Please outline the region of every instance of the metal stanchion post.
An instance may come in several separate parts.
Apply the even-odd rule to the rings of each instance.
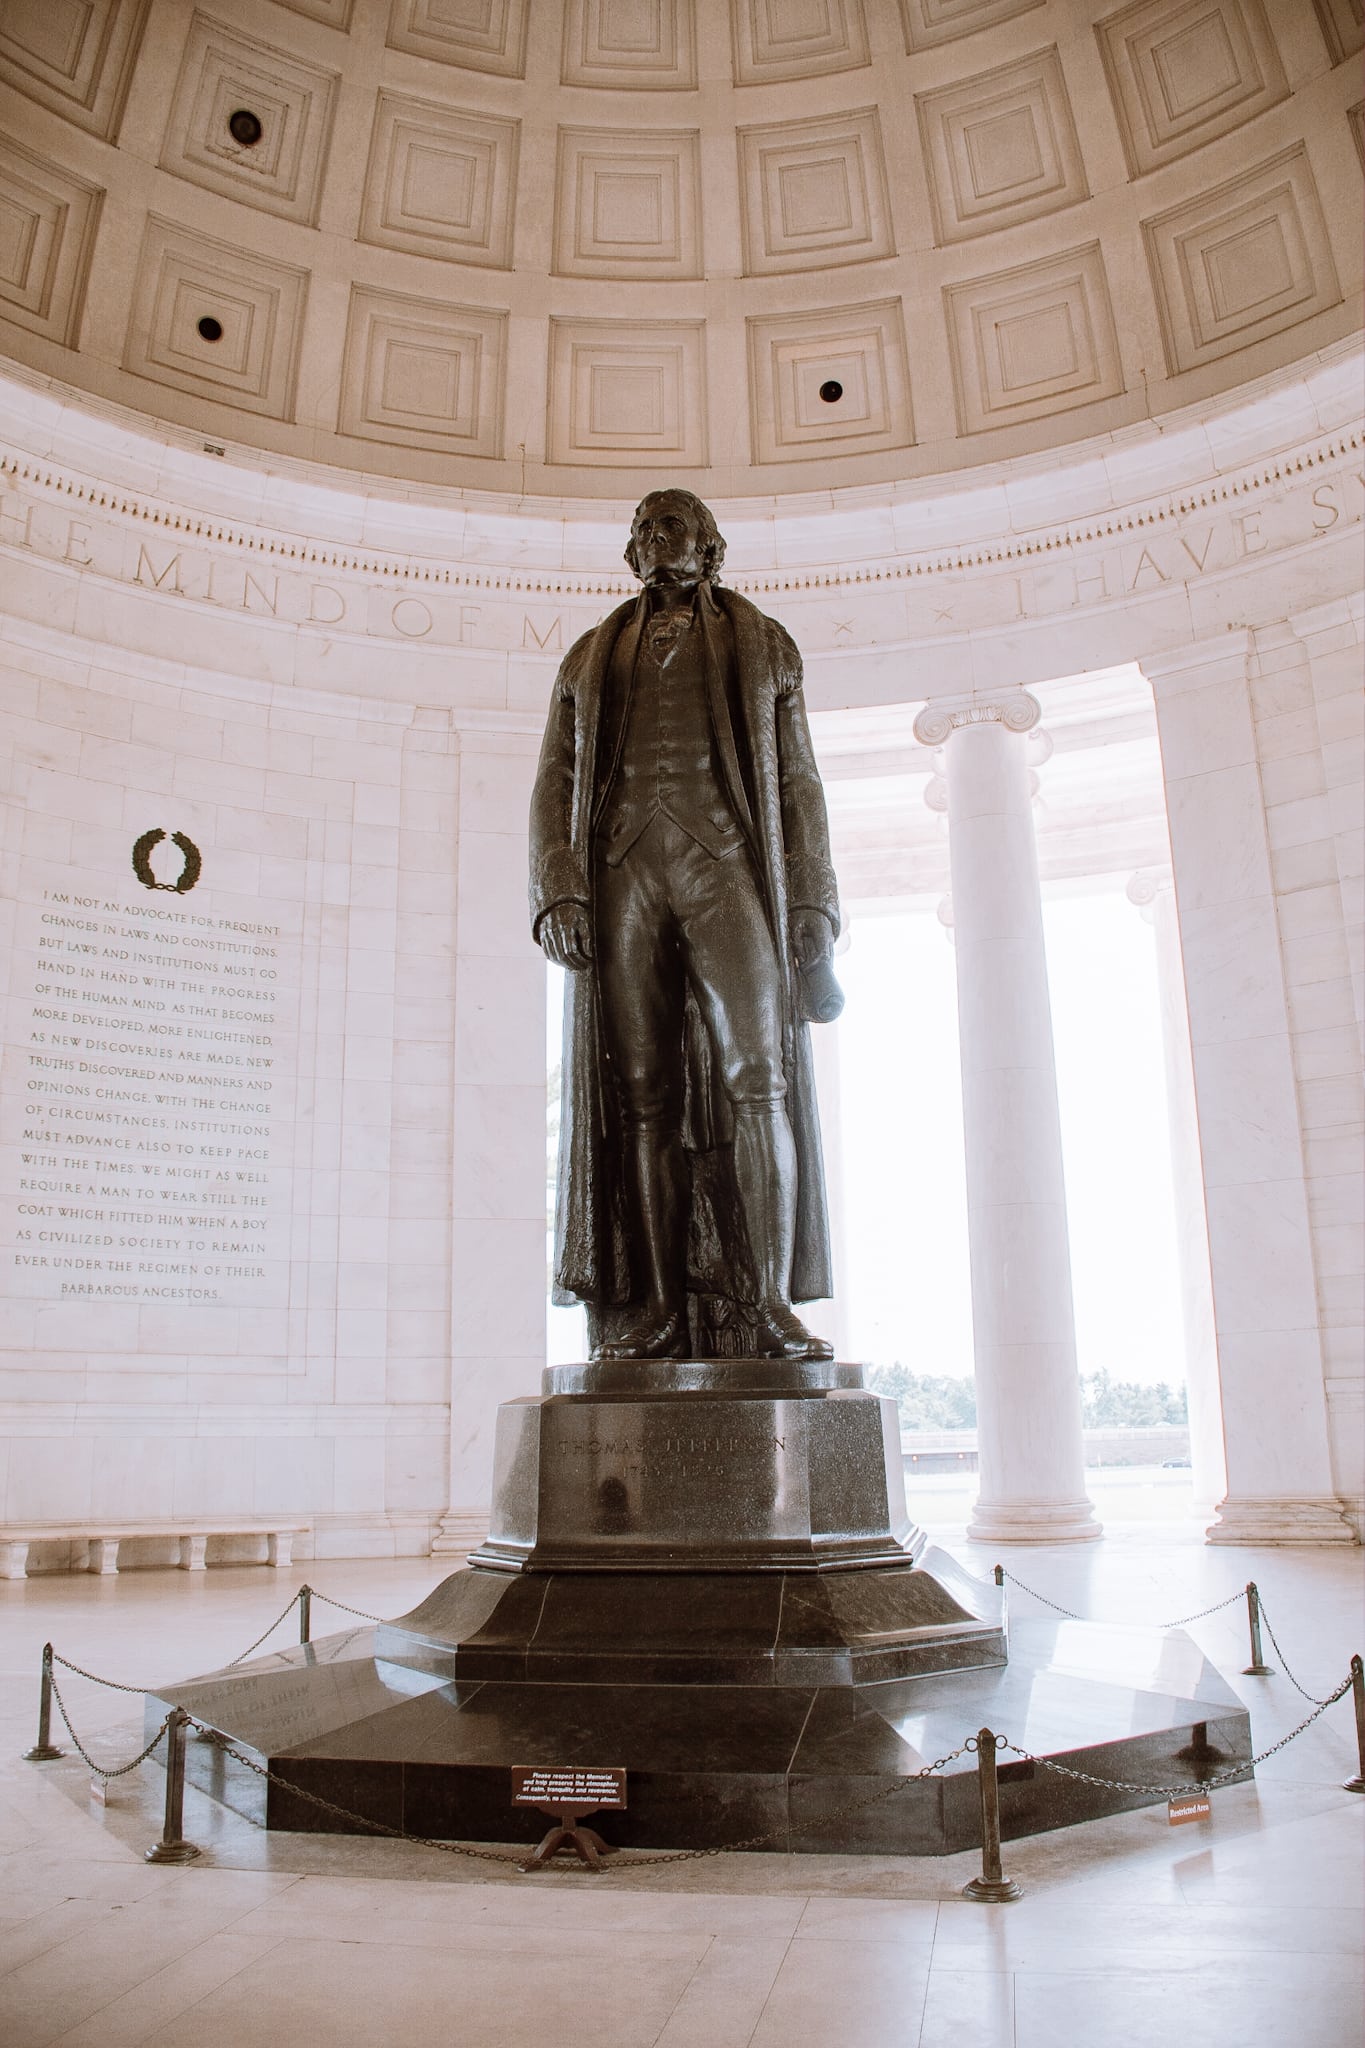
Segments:
[[[1344,1789],[1357,1793],[1365,1793],[1365,1666],[1358,1652],[1352,1656],[1350,1665],[1358,1755],[1358,1764],[1356,1776],[1344,1782]]]
[[[44,1645],[42,1654],[38,1732],[36,1743],[23,1755],[26,1761],[44,1761],[60,1758],[65,1753],[51,1743],[50,1736],[53,1663],[53,1647],[50,1642]]]
[[[1252,1662],[1244,1670],[1243,1675],[1272,1675],[1272,1668],[1263,1661],[1261,1634],[1261,1615],[1258,1589],[1254,1581],[1247,1584],[1246,1593]]]
[[[1005,1568],[1000,1564],[994,1565],[994,1582],[997,1587],[1003,1587],[1005,1580]]]
[[[963,1886],[963,1897],[982,1902],[1005,1902],[1022,1896],[1019,1885],[1002,1873],[998,1783],[996,1761],[997,1740],[992,1731],[983,1727],[977,1736],[978,1777],[982,1824],[982,1873]]]
[[[179,1864],[190,1861],[200,1854],[199,1847],[183,1839],[183,1813],[185,1750],[185,1733],[188,1717],[182,1708],[173,1707],[167,1720],[166,1791],[162,1837],[145,1852],[147,1862]]]
[[[312,1588],[306,1584],[299,1589],[299,1644],[308,1644],[310,1640]]]

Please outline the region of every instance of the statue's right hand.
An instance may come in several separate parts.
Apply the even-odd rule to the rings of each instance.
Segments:
[[[581,971],[590,965],[592,957],[592,934],[589,913],[584,905],[567,900],[555,905],[543,915],[538,928],[538,939],[547,957],[558,966],[570,971]]]

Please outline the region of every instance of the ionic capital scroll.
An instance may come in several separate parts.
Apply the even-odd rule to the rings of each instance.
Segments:
[[[1041,707],[1036,699],[1025,690],[1012,690],[995,700],[961,700],[955,703],[931,703],[925,706],[915,718],[913,728],[915,738],[922,745],[936,748],[946,743],[955,730],[963,726],[999,722],[1011,731],[1022,734],[1032,729],[1041,718]]]
[[[1156,906],[1159,900],[1169,895],[1173,889],[1173,871],[1169,865],[1155,865],[1134,871],[1126,886],[1125,893],[1127,900],[1137,908],[1147,923],[1152,924],[1156,921]]]
[[[1159,896],[1173,887],[1173,873],[1171,867],[1163,864],[1145,867],[1134,872],[1126,886],[1125,893],[1129,902],[1142,909],[1155,902]]]

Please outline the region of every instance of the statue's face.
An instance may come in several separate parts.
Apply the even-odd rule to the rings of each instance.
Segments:
[[[700,528],[696,515],[687,501],[670,492],[663,492],[645,499],[637,510],[631,529],[639,578],[647,586],[671,585],[687,587],[699,583],[704,572]]]

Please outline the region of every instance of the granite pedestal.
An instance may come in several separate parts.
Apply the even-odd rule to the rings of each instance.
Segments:
[[[1183,1635],[1036,1623],[1008,1648],[1003,1591],[974,1579],[912,1527],[906,1509],[895,1407],[864,1389],[859,1366],[743,1361],[566,1367],[546,1372],[544,1394],[500,1409],[489,1538],[408,1615],[157,1692],[149,1717],[175,1702],[222,1731],[286,1781],[269,1787],[209,1745],[191,1744],[190,1779],[278,1827],[324,1831],[350,1826],[294,1795],[312,1791],[366,1819],[418,1833],[478,1840],[533,1840],[540,1818],[510,1805],[509,1767],[583,1765],[627,1769],[630,1805],[600,1822],[609,1843],[700,1848],[771,1833],[774,1849],[943,1853],[972,1845],[979,1825],[971,1759],[869,1807],[867,1801],[987,1724],[1024,1746],[1107,1776],[1190,1785],[1251,1755],[1247,1712]],[[1144,1801],[1011,1765],[1002,1774],[1004,1833],[1028,1833]]]

